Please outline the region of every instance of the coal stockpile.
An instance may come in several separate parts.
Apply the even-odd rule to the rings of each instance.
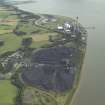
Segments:
[[[76,73],[73,73],[75,67],[74,66],[70,60],[69,64],[70,62],[68,70],[67,67],[66,63],[63,62],[64,64],[63,66],[62,62],[64,59],[68,60],[67,61],[72,58],[75,54],[75,49],[71,48],[61,47],[51,48],[43,49],[39,51],[32,54],[32,59],[33,65],[31,67],[25,68],[24,69],[22,73],[22,77],[23,81],[29,85],[37,87],[42,89],[45,90],[50,91],[48,90],[58,91],[62,92],[72,88],[74,80],[75,74]]]
[[[41,50],[37,52],[33,53],[32,58],[32,62],[35,62],[45,64],[61,64],[64,59],[72,59],[73,55],[74,57],[76,53],[76,49],[72,48],[62,47],[57,47],[53,48],[49,48]]]
[[[40,87],[41,89],[49,91],[50,90],[57,91],[61,91],[59,92],[65,91],[71,88],[72,88],[73,83],[74,79],[74,75],[69,72],[65,72],[65,69],[61,66],[55,67],[57,66],[49,65],[45,65],[41,66],[36,66],[36,67],[34,66],[29,69],[29,67],[27,70],[23,71],[22,75],[23,81],[29,85],[37,87]]]

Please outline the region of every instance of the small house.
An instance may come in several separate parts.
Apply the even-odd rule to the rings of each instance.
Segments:
[[[63,30],[64,29],[63,26],[58,26],[57,29],[59,30]]]

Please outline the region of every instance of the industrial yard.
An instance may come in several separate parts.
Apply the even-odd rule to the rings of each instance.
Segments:
[[[15,88],[14,94],[9,97],[10,103],[9,103],[8,99],[6,105],[33,105],[33,104],[38,105],[64,105],[69,103],[67,99],[71,99],[75,91],[78,84],[80,74],[86,49],[87,33],[83,26],[79,23],[78,18],[74,19],[68,17],[52,15],[44,14],[35,14],[28,12],[20,10],[14,6],[4,5],[0,5],[0,83],[7,80],[9,81],[8,84],[10,83],[10,88]],[[5,102],[1,102],[1,98],[4,94],[0,96],[0,104],[5,105]],[[8,89],[4,90],[0,89],[0,94],[2,90],[5,93],[9,91]],[[3,100],[5,101],[5,96]],[[31,97],[32,99],[28,98]]]

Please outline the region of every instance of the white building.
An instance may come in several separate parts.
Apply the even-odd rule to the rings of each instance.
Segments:
[[[63,30],[64,29],[63,26],[58,26],[57,29],[59,30]]]
[[[66,29],[70,29],[71,27],[71,25],[67,22],[64,23],[64,28]]]
[[[84,42],[86,39],[86,37],[82,36],[81,38]]]
[[[69,34],[71,33],[71,25],[67,22],[66,22],[62,25],[58,25],[57,29],[60,31],[63,31]]]
[[[77,35],[73,34],[72,33],[71,38],[76,38],[76,36]]]

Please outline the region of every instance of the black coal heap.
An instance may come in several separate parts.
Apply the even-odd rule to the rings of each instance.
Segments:
[[[39,51],[32,54],[32,59],[33,65],[29,68],[30,67],[26,68],[25,69],[22,74],[22,77],[24,81],[28,84],[36,87],[40,87],[42,89],[46,90],[61,91],[65,91],[71,88],[72,88],[73,83],[74,79],[74,75],[76,75],[71,71],[74,71],[74,64],[72,62],[72,57],[74,57],[76,52],[77,51],[73,48],[59,47],[55,47],[57,48],[51,48],[43,49]],[[67,60],[68,62],[69,60],[69,68],[67,68],[67,62],[63,62]],[[71,68],[73,69],[70,69]]]

